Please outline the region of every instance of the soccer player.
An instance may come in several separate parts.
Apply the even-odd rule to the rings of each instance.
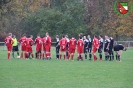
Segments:
[[[120,59],[122,52],[122,51],[126,51],[127,49],[127,48],[120,44],[118,44],[114,46],[114,50],[116,53],[116,60],[118,61],[122,61]]]
[[[87,49],[88,41],[86,37],[86,36],[83,37],[84,45],[84,51],[85,59],[87,59]]]
[[[79,62],[80,58],[83,62],[83,58],[82,55],[84,46],[84,42],[81,36],[80,37],[78,41],[77,40],[77,45],[78,49],[77,47],[78,51],[77,49],[78,53],[78,57],[77,59]]]
[[[45,45],[46,53],[46,60],[50,60],[52,58],[51,53],[51,45],[52,41],[51,37],[50,37],[48,32],[46,32],[46,41]]]
[[[59,43],[60,39],[59,41],[59,37],[60,36],[56,35],[56,58],[58,61],[59,57],[59,51],[60,47]]]
[[[113,37],[110,37],[110,41],[109,48],[109,54],[110,60],[109,61],[115,60],[114,59],[114,55],[113,51],[114,41]]]
[[[69,40],[68,35],[65,35],[66,41],[67,39],[66,51],[66,57],[68,60],[70,56],[69,52],[69,48],[68,50],[69,46]]]
[[[25,44],[26,38],[26,34],[23,34],[22,39],[21,37],[19,41],[21,44],[21,58],[25,59],[26,55],[26,51],[25,53],[26,49],[26,42]]]
[[[26,44],[26,59],[29,59],[32,52],[32,46],[31,46],[34,42],[31,37],[33,36],[30,36],[32,35],[28,36],[28,39],[27,37],[25,42]]]
[[[35,56],[36,54],[36,59],[39,59],[38,55],[39,57],[40,55],[40,59],[42,59],[42,51],[41,53],[42,49],[42,43],[43,45],[42,38],[41,39],[40,34],[38,34],[36,39],[35,40],[36,48],[36,52]]]
[[[99,41],[100,45],[98,51],[100,59],[101,62],[102,60],[102,53],[104,40],[103,41],[103,36],[101,35],[99,35]]]
[[[9,33],[7,37],[6,37],[4,41],[5,41],[7,47],[8,53],[8,60],[10,60],[10,55],[12,48],[13,41],[12,38],[12,33]]]
[[[46,36],[42,39],[43,43],[43,52],[42,56],[43,54],[42,58],[45,59],[46,59],[46,47],[45,49],[46,45]]]
[[[93,41],[93,49],[92,54],[93,52],[94,61],[98,60],[97,59],[96,52],[99,48],[99,41],[96,35],[95,34]]]
[[[69,42],[69,51],[72,62],[74,59],[73,60],[74,56],[74,55],[76,47],[76,39],[73,37],[72,37]]]
[[[62,39],[60,41],[60,59],[62,59],[62,55],[64,55],[64,61],[66,58],[66,49],[67,41],[64,35],[63,35]]]
[[[87,46],[89,55],[89,60],[92,60],[92,53],[91,55],[92,47],[92,38],[91,40],[90,35],[88,35],[88,48]]]
[[[30,43],[31,47],[31,55],[33,59],[34,57],[32,46],[34,43],[34,41]],[[33,40],[33,35],[30,35],[31,40]]]
[[[108,54],[109,50],[109,46],[110,40],[108,36],[106,35],[105,35],[104,48],[105,57],[105,61],[107,61],[109,58],[109,52]]]
[[[14,59],[14,52],[17,52],[17,56],[18,54],[17,58],[20,58],[19,54],[18,43],[18,42],[15,35],[13,35],[13,38],[12,38],[14,42],[13,41],[12,47],[13,45],[12,52],[12,56]]]

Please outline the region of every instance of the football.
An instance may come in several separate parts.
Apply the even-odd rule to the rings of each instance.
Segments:
[[[20,57],[21,56],[17,56],[18,60]]]

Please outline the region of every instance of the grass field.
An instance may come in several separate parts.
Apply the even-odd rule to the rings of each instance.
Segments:
[[[122,58],[122,62],[118,62],[114,61],[111,62],[107,61],[101,61],[103,62],[95,61],[97,62],[87,60],[81,61],[68,61],[60,60],[62,61],[55,60],[55,54],[53,50],[53,56],[52,60],[48,61],[44,60],[24,60],[16,59],[8,60],[6,59],[6,55],[7,51],[0,51],[0,88],[133,88],[133,50],[129,50],[125,52],[123,52]]]

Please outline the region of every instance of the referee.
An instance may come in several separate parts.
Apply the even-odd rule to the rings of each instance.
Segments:
[[[16,58],[20,58],[19,53],[18,46],[18,42],[15,35],[13,35],[13,39],[14,43],[11,45],[13,46],[12,51],[12,56],[14,59],[14,52],[17,52],[18,57]]]

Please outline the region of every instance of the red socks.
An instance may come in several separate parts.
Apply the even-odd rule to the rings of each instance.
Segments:
[[[94,61],[98,60],[97,59],[96,55],[94,55]]]
[[[8,60],[10,60],[10,53],[8,51]]]

